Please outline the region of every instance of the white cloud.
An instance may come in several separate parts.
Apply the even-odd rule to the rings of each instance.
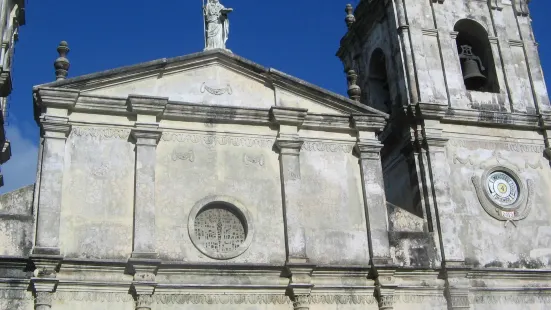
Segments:
[[[38,138],[34,141],[28,138],[25,138],[22,132],[25,128],[25,124],[20,124],[17,127],[14,121],[10,126],[6,126],[6,135],[11,144],[12,155],[9,161],[8,161],[3,165],[1,167],[4,178],[4,186],[0,188],[0,194],[2,194],[22,187],[34,183],[36,178],[36,171],[38,155]]]

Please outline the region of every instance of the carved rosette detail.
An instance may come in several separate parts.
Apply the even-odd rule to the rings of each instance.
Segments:
[[[293,309],[296,310],[308,310],[309,308],[310,303],[310,299],[308,295],[295,295],[292,300],[293,304]]]
[[[38,309],[39,306],[44,306],[51,307],[53,298],[53,293],[49,292],[36,292],[35,301],[35,305]]]
[[[379,309],[384,310],[382,309],[386,310],[393,309],[394,303],[395,303],[395,299],[393,295],[388,295],[390,296],[383,296],[379,297]]]
[[[153,296],[151,295],[139,295],[137,296],[136,305],[136,310],[150,310],[154,301]]]
[[[463,295],[461,296],[452,296],[450,297],[450,301],[452,309],[469,309],[470,307],[469,296],[467,295]]]

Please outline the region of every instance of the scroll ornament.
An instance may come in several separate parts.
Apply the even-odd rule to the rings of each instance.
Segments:
[[[222,95],[226,93],[229,95],[233,94],[232,93],[232,89],[230,85],[228,84],[226,87],[222,88],[212,88],[206,85],[206,83],[202,83],[200,90],[202,94],[203,93],[206,91],[214,95]]]

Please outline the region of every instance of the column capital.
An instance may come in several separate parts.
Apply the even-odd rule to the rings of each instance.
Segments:
[[[272,119],[275,123],[280,125],[295,126],[301,126],[305,119],[307,115],[308,109],[281,107],[272,106],[270,110],[270,115]]]
[[[275,142],[276,147],[280,153],[280,154],[293,155],[299,155],[302,146],[304,142],[303,140],[296,138],[292,139],[286,138],[278,138]]]
[[[311,290],[313,286],[311,277],[314,269],[316,265],[305,263],[287,263],[285,270],[287,276],[290,280],[288,287],[294,296],[306,295],[306,296],[310,295]]]
[[[358,154],[361,159],[366,159],[379,160],[380,158],[380,152],[383,146],[382,144],[377,141],[371,140],[365,141],[367,140],[359,140],[354,147],[355,152]]]
[[[131,135],[135,140],[136,145],[145,145],[156,146],[158,143],[162,135],[162,131],[157,128],[157,126],[145,126],[137,124],[137,127],[131,129]]]
[[[54,138],[65,139],[69,134],[71,130],[72,126],[69,122],[67,117],[61,117],[48,115],[44,115],[39,118],[40,127],[41,127],[43,133],[43,137],[48,138]]]

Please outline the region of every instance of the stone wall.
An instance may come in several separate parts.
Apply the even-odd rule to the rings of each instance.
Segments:
[[[34,233],[34,219],[33,206],[34,184],[33,184],[0,196],[0,255],[7,256],[15,256],[24,257],[29,255],[32,248]]]

